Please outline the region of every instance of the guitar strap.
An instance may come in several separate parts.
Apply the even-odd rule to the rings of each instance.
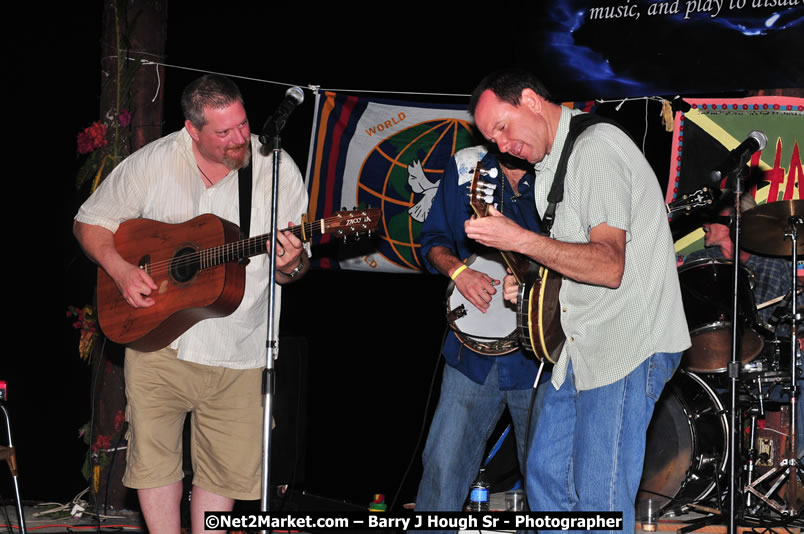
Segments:
[[[247,239],[250,234],[251,204],[252,196],[252,179],[253,155],[251,164],[238,170],[239,196],[240,230],[240,235],[241,239]]]
[[[568,160],[578,136],[588,127],[600,123],[607,123],[622,129],[616,122],[608,118],[588,113],[583,113],[571,117],[569,131],[564,144],[550,191],[547,198],[548,206],[542,219],[542,231],[543,235],[549,236],[554,221],[557,205],[563,200],[564,190],[564,182],[568,164]]]

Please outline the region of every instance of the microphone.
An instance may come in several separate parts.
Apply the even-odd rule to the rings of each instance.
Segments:
[[[288,89],[285,94],[285,97],[271,117],[265,123],[263,127],[263,132],[259,137],[259,141],[263,144],[268,144],[272,138],[279,134],[285,126],[288,118],[297,106],[303,102],[304,98],[304,94],[301,88],[295,86]]]
[[[728,175],[737,170],[741,169],[747,162],[752,154],[760,150],[764,149],[767,143],[767,137],[763,132],[755,130],[749,133],[747,138],[737,147],[731,151],[724,161],[710,173],[710,178],[713,183],[721,181],[723,177]]]

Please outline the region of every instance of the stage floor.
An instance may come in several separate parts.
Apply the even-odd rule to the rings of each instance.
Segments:
[[[41,503],[34,505],[26,505],[24,508],[27,530],[32,533],[67,533],[100,531],[111,532],[147,532],[142,516],[138,511],[122,510],[109,511],[109,517],[103,519],[99,522],[94,516],[71,517],[70,512],[70,505],[62,505],[58,503]],[[699,514],[689,513],[675,518],[661,518],[658,524],[658,532],[674,532],[702,516]],[[0,532],[12,532],[8,525],[10,518],[14,534],[19,532],[16,509],[13,503],[6,505],[4,514],[0,515]],[[737,532],[784,532],[788,534],[800,534],[804,522],[804,518],[800,518],[795,525],[790,525],[785,528],[768,529],[755,527],[753,531],[748,528],[739,527]],[[709,525],[701,528],[695,532],[718,533],[726,533],[727,529],[725,525]],[[502,509],[504,505],[504,493],[492,494],[491,509]],[[638,522],[635,534],[642,534],[646,533]],[[514,532],[485,530],[481,532],[487,534],[494,532]],[[480,533],[476,530],[467,530],[460,533]],[[347,532],[345,529],[338,532]]]
[[[55,533],[104,531],[147,532],[143,518],[139,511],[117,510],[108,511],[109,517],[102,519],[99,526],[97,518],[91,515],[71,516],[71,505],[63,505],[59,503],[40,503],[24,506],[26,528],[29,533]],[[15,503],[6,503],[5,512],[0,516],[1,532],[12,532],[8,527],[9,519],[14,527],[13,531],[18,534],[19,528]]]

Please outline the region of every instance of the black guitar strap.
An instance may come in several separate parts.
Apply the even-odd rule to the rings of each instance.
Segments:
[[[557,167],[552,186],[547,198],[548,206],[542,218],[541,230],[543,235],[549,236],[554,221],[557,205],[563,200],[564,190],[564,182],[568,164],[568,160],[578,136],[588,127],[600,123],[608,123],[622,129],[616,122],[608,118],[588,113],[573,115],[570,121],[569,131],[563,146],[562,152]]]
[[[252,193],[252,178],[253,156],[251,164],[238,170],[239,196],[240,229],[241,239],[245,239],[249,237],[250,231],[251,207]]]

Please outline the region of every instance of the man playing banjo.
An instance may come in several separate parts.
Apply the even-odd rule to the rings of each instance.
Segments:
[[[458,151],[450,161],[421,232],[421,253],[429,270],[450,277],[454,282],[453,294],[465,301],[466,316],[446,338],[441,351],[446,361],[439,403],[431,425],[423,457],[424,472],[418,491],[416,510],[461,511],[468,488],[478,471],[487,440],[507,405],[513,420],[520,468],[523,472],[532,389],[538,372],[536,357],[521,350],[516,338],[516,311],[504,302],[500,285],[506,270],[500,254],[467,238],[463,223],[471,214],[469,191],[478,162],[485,171],[495,169],[483,179],[496,186],[493,197],[498,209],[525,227],[538,232],[539,222],[533,198],[533,174],[527,171],[527,163],[504,155],[490,153],[486,146],[475,146]],[[484,330],[490,324],[503,324],[496,333],[473,337],[474,329]],[[533,425],[541,403],[540,395],[534,400],[531,418]],[[544,373],[541,378],[548,381],[550,373]]]

